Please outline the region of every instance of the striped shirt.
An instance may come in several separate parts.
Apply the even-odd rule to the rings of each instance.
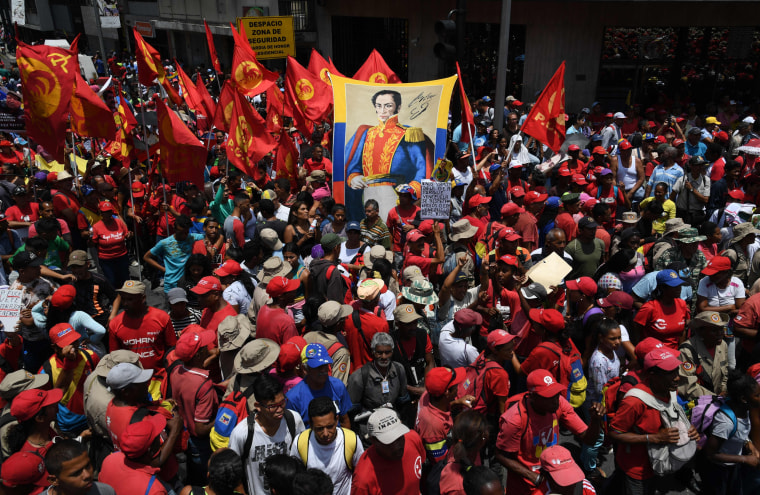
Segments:
[[[383,220],[378,218],[374,225],[370,227],[367,226],[366,218],[360,221],[362,240],[362,242],[367,244],[368,246],[381,245],[387,250],[390,250],[391,244],[391,238],[389,230]]]
[[[198,310],[187,306],[188,313],[187,317],[176,319],[172,317],[171,320],[176,334],[178,338],[186,327],[192,324],[199,324],[201,319],[201,315],[202,313]]]

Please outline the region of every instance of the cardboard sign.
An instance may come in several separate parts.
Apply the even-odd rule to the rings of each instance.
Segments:
[[[269,59],[285,58],[289,55],[295,57],[296,53],[296,47],[293,20],[292,16],[281,16],[271,17],[246,17],[238,18],[238,25],[253,49],[256,53],[256,58],[260,60]]]
[[[550,287],[555,286],[559,286],[567,275],[572,271],[572,267],[563,259],[555,253],[551,253],[550,255],[533,265],[526,274],[529,279],[541,285],[546,289],[547,293],[550,293]]]
[[[20,317],[20,313],[23,308],[22,298],[23,290],[18,290],[0,289],[0,321],[3,325],[2,331],[5,333],[12,333],[16,331],[16,324]]]
[[[451,182],[437,182],[429,180],[423,180],[421,184],[421,219],[431,219],[442,220],[449,219],[451,214]]]

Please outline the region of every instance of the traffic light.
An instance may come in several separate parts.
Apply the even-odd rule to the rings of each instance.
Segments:
[[[434,46],[434,53],[437,58],[447,61],[452,61],[456,59],[457,53],[456,39],[457,35],[457,25],[455,21],[450,19],[445,19],[436,21],[434,28],[439,40]]]

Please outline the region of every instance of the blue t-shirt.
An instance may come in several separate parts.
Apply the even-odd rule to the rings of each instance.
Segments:
[[[657,286],[656,277],[659,272],[655,271],[647,274],[633,286],[632,291],[634,295],[645,301],[653,299],[652,294],[655,290]],[[691,285],[687,283],[681,286],[681,293],[680,298],[687,302],[691,300],[693,293]]]
[[[178,282],[183,276],[187,260],[192,253],[192,248],[195,241],[204,239],[204,234],[190,233],[185,241],[178,242],[173,235],[158,242],[150,251],[153,256],[162,258],[166,272],[164,278],[164,291],[167,293],[171,289],[176,287]]]
[[[308,408],[309,404],[314,398],[326,396],[331,398],[334,403],[339,410],[338,415],[346,415],[353,405],[346,388],[342,381],[334,377],[330,376],[322,390],[314,390],[309,387],[305,380],[300,382],[295,386],[286,394],[287,400],[287,408],[298,412],[303,419],[305,425],[309,427],[310,423],[310,419],[308,415]]]

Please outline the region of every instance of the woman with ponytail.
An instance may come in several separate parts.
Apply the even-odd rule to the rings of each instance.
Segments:
[[[458,415],[452,429],[452,445],[449,450],[445,465],[441,473],[439,487],[441,495],[465,495],[463,484],[464,474],[472,467],[481,463],[480,452],[487,443],[489,436],[487,423],[484,416],[472,410],[468,410]]]

